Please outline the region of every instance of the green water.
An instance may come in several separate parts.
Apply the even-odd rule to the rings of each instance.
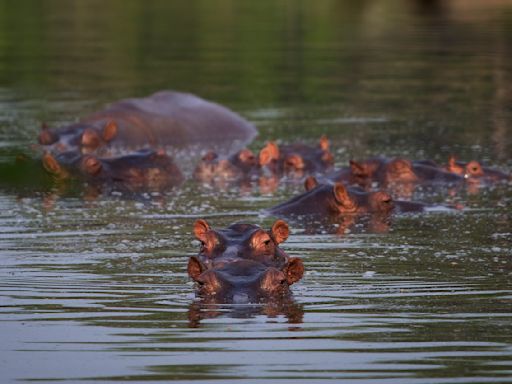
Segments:
[[[290,382],[455,383],[512,382],[512,190],[510,185],[416,196],[427,202],[465,205],[465,210],[454,212],[440,210],[420,215],[394,217],[389,232],[379,233],[357,228],[342,235],[311,234],[299,223],[293,223],[290,239],[282,245],[289,255],[302,257],[307,271],[303,280],[292,287],[293,300],[282,303],[218,306],[199,301],[186,274],[186,260],[199,249],[190,232],[195,218],[204,217],[216,228],[241,220],[269,227],[274,220],[259,213],[297,193],[298,186],[282,185],[274,192],[207,189],[189,180],[180,189],[161,195],[141,195],[134,199],[118,194],[91,197],[85,189],[54,186],[35,164],[14,160],[21,154],[35,157],[36,136],[43,121],[53,127],[72,122],[116,99],[146,95],[161,89],[180,89],[226,105],[257,125],[260,134],[251,147],[256,150],[268,139],[314,143],[323,132],[330,137],[337,165],[372,155],[400,156],[444,162],[452,152],[508,171],[512,169],[512,3],[508,1],[211,1],[0,1],[0,175],[0,381],[137,382],[157,381]]]

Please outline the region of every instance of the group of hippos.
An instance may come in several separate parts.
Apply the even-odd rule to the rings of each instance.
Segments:
[[[484,167],[477,161],[461,162],[452,157],[445,166],[428,160],[414,161],[402,158],[373,158],[363,161],[351,161],[347,167],[335,169],[329,141],[324,135],[316,146],[299,143],[285,145],[269,142],[256,154],[245,147],[258,134],[254,126],[229,109],[191,94],[169,91],[161,91],[147,97],[121,100],[71,125],[54,129],[43,126],[39,136],[39,143],[44,151],[42,159],[44,168],[58,180],[73,178],[95,185],[113,184],[134,190],[164,190],[180,185],[184,179],[183,173],[170,155],[175,149],[201,146],[215,149],[206,153],[195,167],[193,178],[202,183],[230,183],[237,185],[254,182],[264,185],[277,185],[280,179],[304,181],[305,191],[290,200],[268,209],[266,213],[279,218],[268,231],[254,224],[234,224],[225,229],[214,229],[203,219],[195,221],[193,233],[201,245],[199,255],[190,257],[187,269],[189,275],[198,285],[200,294],[229,300],[237,291],[257,298],[287,293],[290,285],[303,278],[304,266],[300,258],[288,256],[279,246],[289,236],[289,226],[282,218],[314,223],[323,221],[351,223],[361,215],[382,218],[393,212],[420,212],[427,208],[426,204],[404,200],[395,200],[392,196],[410,197],[415,188],[491,184],[510,181],[510,175],[495,169]]]

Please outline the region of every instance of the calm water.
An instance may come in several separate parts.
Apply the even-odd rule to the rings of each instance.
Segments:
[[[292,237],[282,246],[290,255],[303,257],[307,272],[304,279],[293,287],[293,301],[221,306],[198,301],[185,270],[187,258],[199,249],[190,232],[195,218],[206,217],[215,228],[244,220],[268,226],[274,221],[258,212],[295,194],[298,187],[283,185],[276,192],[208,189],[188,181],[181,189],[162,195],[142,195],[130,198],[116,193],[92,198],[86,190],[52,186],[39,168],[14,161],[18,155],[36,156],[31,148],[42,121],[55,127],[75,120],[114,100],[169,89],[188,91],[227,105],[258,125],[260,134],[252,146],[256,149],[267,139],[314,142],[323,132],[331,138],[338,166],[350,159],[380,154],[433,159],[442,162],[453,152],[464,159],[475,158],[508,171],[512,170],[512,1],[268,1],[201,1],[20,2],[0,1],[0,267],[0,382],[43,380],[76,382],[143,381],[303,382],[456,383],[512,382],[512,186],[419,195],[423,201],[464,204],[465,210],[395,217],[388,233],[375,233],[358,227],[341,235],[308,233],[300,224],[292,224]]]

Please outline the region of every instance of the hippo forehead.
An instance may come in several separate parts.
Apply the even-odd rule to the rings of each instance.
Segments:
[[[238,243],[242,243],[250,239],[254,233],[259,231],[263,231],[263,229],[257,225],[249,224],[238,223],[230,226],[226,229],[219,230],[215,231],[225,239],[230,242]]]

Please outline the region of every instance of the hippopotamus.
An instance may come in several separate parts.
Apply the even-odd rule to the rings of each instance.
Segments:
[[[482,166],[479,162],[474,160],[466,162],[457,161],[456,156],[450,156],[448,163],[444,168],[448,171],[464,177],[467,181],[472,182],[494,183],[498,182],[511,180],[511,176],[497,169]]]
[[[89,154],[84,155],[71,150],[54,156],[48,152],[43,155],[43,167],[58,179],[77,178],[95,184],[115,184],[134,190],[146,189],[151,190],[160,190],[179,185],[183,180],[183,175],[170,156],[162,150],[138,150],[132,154],[109,158],[102,158]]]
[[[131,98],[114,102],[104,109],[68,126],[54,129],[43,127],[39,137],[39,143],[53,152],[63,152],[75,150],[85,153],[91,153],[100,150],[129,150],[160,147],[180,148],[199,144],[204,147],[218,146],[219,150],[225,150],[229,153],[241,148],[255,137],[256,131],[254,126],[232,111],[220,105],[203,99],[191,94],[172,91],[161,91],[144,98]]]
[[[357,185],[363,188],[368,189],[377,184],[382,188],[386,188],[392,190],[396,194],[403,196],[410,196],[417,186],[454,186],[462,184],[465,179],[461,176],[435,166],[435,163],[428,161],[412,161],[401,158],[389,159],[377,157],[360,162],[350,160],[350,166],[337,171],[328,176],[328,180],[343,182],[349,185]]]
[[[270,208],[267,212],[275,216],[282,217],[303,217],[322,220],[329,219],[335,219],[341,216],[351,215],[372,214],[388,214],[392,212],[422,212],[425,208],[425,204],[406,201],[396,201],[387,193],[383,191],[367,192],[358,187],[346,187],[344,184],[337,182],[333,184],[329,183],[318,183],[314,177],[308,177],[305,182],[306,192],[303,193],[287,201]]]
[[[251,176],[256,176],[258,172],[258,162],[256,157],[251,150],[245,148],[229,156],[220,156],[216,153],[212,151],[205,154],[197,165],[194,171],[194,178],[199,181],[206,182],[213,182],[217,180],[231,181],[243,179],[251,179]]]
[[[277,296],[289,293],[289,286],[300,280],[304,272],[304,265],[300,258],[289,256],[278,246],[288,238],[289,228],[286,222],[282,220],[278,220],[272,225],[271,229],[266,231],[257,225],[240,223],[232,225],[225,229],[212,229],[206,220],[200,219],[194,223],[194,235],[201,243],[199,254],[189,258],[187,269],[189,275],[198,285],[200,295],[214,297],[217,302],[244,302],[257,300],[271,296]]]
[[[268,142],[265,147],[260,150],[258,158],[260,166],[266,168],[275,174],[283,174],[290,177],[299,178],[307,175],[323,173],[332,168],[335,159],[329,149],[330,143],[325,135],[320,138],[318,147],[314,147],[301,143],[297,143],[285,145],[278,145],[274,142]]]

